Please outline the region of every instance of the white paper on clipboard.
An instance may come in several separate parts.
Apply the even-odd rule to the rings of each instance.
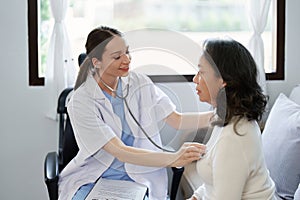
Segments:
[[[86,200],[143,200],[147,192],[147,187],[141,184],[134,182],[130,181],[118,180],[113,180],[100,178],[95,185],[89,194],[86,198]]]

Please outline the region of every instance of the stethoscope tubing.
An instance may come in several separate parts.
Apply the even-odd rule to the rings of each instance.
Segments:
[[[110,90],[111,92],[115,94],[115,96],[121,99],[122,100],[124,100],[126,106],[131,116],[135,122],[141,130],[143,133],[152,144],[159,149],[166,152],[177,152],[174,150],[169,150],[159,145],[155,142],[152,139],[147,133],[145,130],[138,121],[133,114],[130,108],[126,99],[129,93],[129,82],[126,86],[126,95],[120,96],[121,95],[117,94],[117,91],[113,89],[109,86],[100,78],[100,80],[106,88]],[[121,81],[121,77],[119,77],[119,81]],[[128,79],[130,78],[129,76]]]
[[[128,110],[131,116],[135,122],[141,130],[143,133],[151,143],[159,149],[160,149],[166,152],[176,152],[173,150],[169,150],[165,148],[161,147],[161,146],[154,142],[144,129],[138,121],[134,116],[127,102],[126,98],[123,99]]]

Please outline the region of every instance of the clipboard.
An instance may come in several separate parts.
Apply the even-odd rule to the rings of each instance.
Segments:
[[[135,182],[123,180],[115,180],[100,178],[96,183],[86,198],[86,200],[142,200],[144,199],[146,195],[148,190],[146,186]]]

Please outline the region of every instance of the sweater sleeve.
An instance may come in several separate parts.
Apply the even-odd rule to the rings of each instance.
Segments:
[[[244,146],[240,142],[238,138],[243,136],[229,135],[225,137],[221,137],[216,146],[215,151],[213,157],[212,164],[213,186],[212,196],[211,199],[217,200],[222,199],[239,200],[242,198],[242,194],[244,186],[249,174],[249,168],[246,156],[243,150]]]

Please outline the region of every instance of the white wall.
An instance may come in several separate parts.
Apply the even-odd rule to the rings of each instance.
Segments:
[[[268,81],[267,88],[269,93],[271,106],[273,104],[277,96],[281,92],[287,95],[291,92],[292,87],[300,83],[299,72],[300,74],[299,56],[299,52],[300,42],[299,38],[300,32],[299,20],[300,14],[299,10],[300,6],[300,1],[296,0],[287,0],[286,3],[286,28],[285,61],[285,81]]]
[[[52,150],[56,150],[57,132],[57,127],[56,123],[44,117],[44,112],[48,107],[48,97],[43,87],[28,87],[28,81],[27,18],[27,0],[1,1],[0,15],[1,33],[0,42],[1,68],[2,70],[0,74],[1,78],[0,90],[2,90],[0,108],[1,113],[0,124],[0,164],[0,199],[15,199],[38,200],[47,199],[46,189],[43,183],[43,160],[46,153]]]
[[[57,149],[57,123],[45,118],[45,111],[48,109],[49,97],[45,91],[44,87],[28,87],[28,80],[27,19],[27,1],[23,0],[10,0],[1,2],[0,15],[1,34],[0,41],[0,53],[2,64],[0,76],[1,83],[0,90],[2,90],[0,108],[1,112],[0,125],[0,156],[1,160],[0,171],[0,199],[15,199],[36,200],[47,199],[47,192],[43,180],[43,164],[45,155],[49,152]],[[291,90],[292,86],[300,82],[299,77],[299,66],[297,56],[299,51],[300,43],[299,37],[300,33],[300,28],[298,22],[300,15],[298,11],[300,7],[300,1],[296,0],[287,1],[286,63],[286,81],[273,81],[267,82],[272,104],[280,91],[288,95]],[[187,97],[183,101],[189,102],[189,98]]]

